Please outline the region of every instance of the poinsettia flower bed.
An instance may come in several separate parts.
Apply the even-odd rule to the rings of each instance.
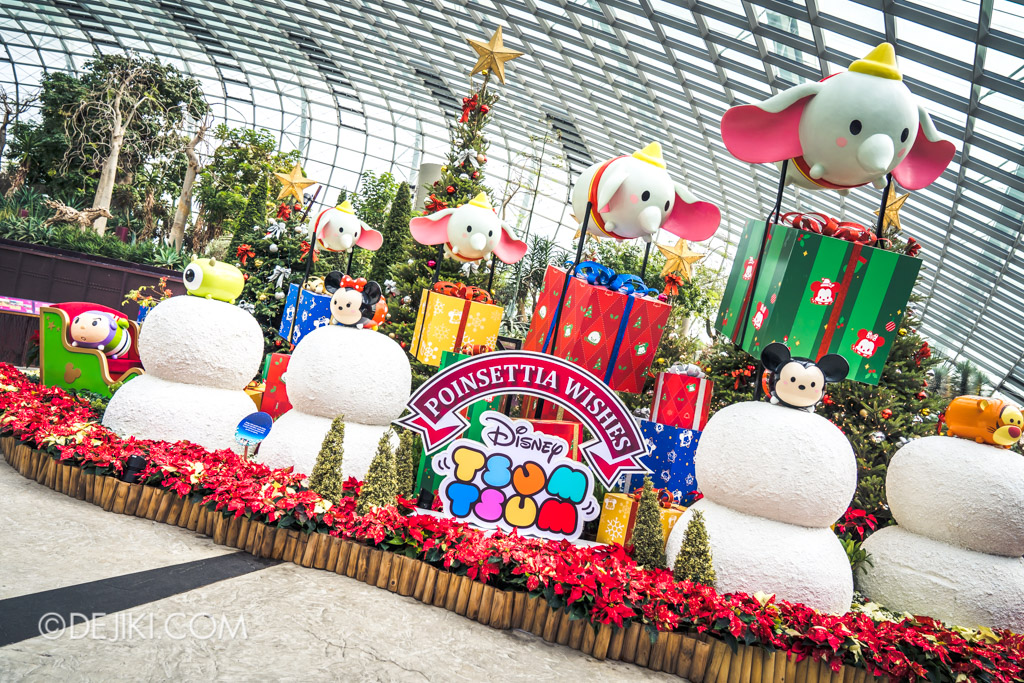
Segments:
[[[500,532],[489,534],[450,519],[412,513],[412,501],[402,501],[361,516],[354,512],[359,483],[350,479],[341,501],[329,502],[302,485],[305,475],[267,467],[227,450],[211,452],[188,442],[170,443],[119,437],[97,423],[87,403],[57,388],[40,387],[9,365],[0,364],[0,432],[95,474],[119,476],[129,456],[140,455],[148,461],[139,480],[232,516],[310,533],[324,533],[427,562],[435,566],[505,590],[525,591],[542,597],[554,609],[566,609],[572,618],[585,619],[595,625],[643,625],[650,633],[672,631],[708,633],[729,642],[761,646],[824,662],[836,672],[844,665],[861,666],[874,675],[887,675],[896,681],[923,678],[934,680],[1024,681],[1024,636],[1012,632],[950,628],[930,618],[888,614],[870,605],[842,616],[821,614],[805,606],[760,595],[720,594],[708,587],[675,580],[670,572],[639,567],[621,546],[579,547],[570,543],[533,539]],[[849,519],[850,525],[864,524],[862,519]]]

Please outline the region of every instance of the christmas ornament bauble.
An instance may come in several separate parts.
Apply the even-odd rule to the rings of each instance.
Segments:
[[[893,410],[887,408],[880,411],[880,415],[882,418],[887,420],[891,418],[893,414]]]
[[[880,443],[886,440],[886,437],[884,433],[880,431],[874,431],[870,436],[871,440],[875,443]]]
[[[277,291],[274,296],[276,300],[282,300],[286,297],[283,291]]]
[[[386,320],[390,320],[392,316],[391,315],[389,312],[387,315],[386,313]]]
[[[459,178],[463,180],[469,180],[469,176],[467,173],[463,173],[461,174],[460,174]]]
[[[442,173],[447,172],[448,168],[446,165],[442,165],[440,169]]]
[[[406,295],[402,299],[402,303],[406,305],[410,304],[412,300],[411,296]]]
[[[428,267],[433,268],[436,266],[436,261],[432,259],[427,262]]]
[[[257,268],[262,267],[264,263],[262,259],[258,259],[254,261],[254,263]]]
[[[915,398],[919,400],[923,400],[927,398],[927,392],[923,391],[916,393]]]
[[[446,188],[446,192],[449,194],[454,194],[455,190],[455,187],[449,184]]]
[[[487,162],[487,157],[483,154],[478,154],[476,158],[478,162],[482,164]]]
[[[395,338],[395,334],[390,332],[388,336],[393,339]]]
[[[908,333],[907,332],[906,328],[900,328],[898,332],[898,333],[900,336],[904,336]]]
[[[269,252],[272,253],[276,253],[280,250],[279,249],[278,245],[272,243],[269,247]]]
[[[262,293],[258,295],[258,300],[260,301],[264,301],[267,299],[267,295],[266,293]]]
[[[921,415],[926,416],[930,415],[930,410],[927,408],[925,408],[920,411]]]
[[[471,177],[474,179],[478,179],[479,177],[479,173],[474,171]]]
[[[858,413],[861,418],[867,418],[869,413],[866,409],[861,409]]]
[[[413,259],[408,259],[407,262],[408,265],[413,265],[415,264],[415,260]]]

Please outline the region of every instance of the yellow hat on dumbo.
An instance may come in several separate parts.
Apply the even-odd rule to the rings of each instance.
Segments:
[[[876,47],[863,58],[855,61],[851,64],[849,71],[862,73],[882,78],[901,81],[902,75],[899,70],[894,47],[889,42],[884,42]]]
[[[347,199],[340,204],[336,206],[338,210],[344,213],[355,215],[353,207],[350,201]]]
[[[642,149],[633,153],[633,157],[651,164],[666,170],[667,167],[662,155],[662,149],[660,143],[656,142],[652,142]]]
[[[490,210],[494,210],[486,193],[481,192],[471,200],[469,204],[477,207]]]

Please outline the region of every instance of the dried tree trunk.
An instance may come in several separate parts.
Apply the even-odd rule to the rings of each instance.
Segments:
[[[195,152],[195,147],[202,140],[208,125],[204,122],[200,126],[193,137],[184,149],[188,162],[170,233],[171,244],[180,250],[184,235],[186,222],[190,211],[193,186],[200,168],[199,158]]]
[[[125,131],[118,97],[115,101],[113,109],[114,120],[111,128],[110,147],[109,154],[103,164],[93,204],[93,208],[109,210],[111,202],[113,188],[115,183],[120,151],[124,141]],[[105,233],[107,222],[107,217],[100,216],[93,225],[96,232],[101,235]]]

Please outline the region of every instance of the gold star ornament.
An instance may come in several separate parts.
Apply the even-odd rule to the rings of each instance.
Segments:
[[[883,228],[893,225],[897,231],[901,230],[899,215],[899,211],[902,207],[904,203],[910,195],[910,193],[906,194],[894,199],[895,192],[894,188],[890,186],[886,202],[886,206],[884,212]],[[874,211],[876,217],[880,211]]]
[[[282,184],[282,188],[278,196],[278,200],[283,199],[289,196],[293,196],[299,202],[303,201],[303,190],[309,186],[317,184],[318,181],[304,176],[302,169],[300,164],[296,163],[289,173],[275,172],[274,174]]]
[[[504,71],[504,62],[521,57],[524,53],[505,48],[502,41],[502,27],[499,26],[489,42],[473,40],[468,40],[469,45],[477,52],[478,59],[471,72],[471,76],[486,70],[496,75],[501,83],[505,84]]]
[[[690,249],[689,244],[686,240],[681,239],[671,247],[667,247],[660,244],[655,244],[666,259],[666,263],[661,272],[662,277],[675,273],[681,273],[689,281],[692,276],[692,265],[703,258],[706,254],[694,252]]]

